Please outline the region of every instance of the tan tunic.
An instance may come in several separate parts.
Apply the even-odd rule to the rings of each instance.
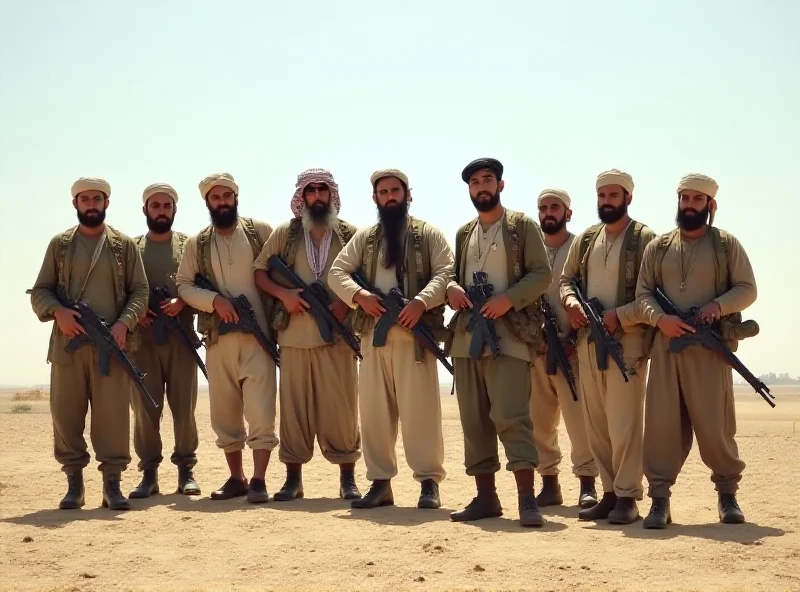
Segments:
[[[548,257],[552,270],[552,281],[546,293],[547,299],[553,312],[556,316],[560,335],[565,336],[571,329],[568,316],[564,307],[561,301],[560,292],[560,279],[571,246],[575,239],[575,234],[569,233],[566,242],[558,247],[547,247]]]

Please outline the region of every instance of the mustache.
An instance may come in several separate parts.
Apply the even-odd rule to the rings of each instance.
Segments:
[[[481,191],[476,195],[476,199],[483,197],[481,196],[488,198],[492,198],[492,194],[489,192],[485,191]]]

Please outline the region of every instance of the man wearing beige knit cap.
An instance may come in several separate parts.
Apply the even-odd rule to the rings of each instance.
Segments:
[[[153,332],[153,322],[160,314],[177,317],[187,335],[194,337],[194,323],[195,313],[178,294],[174,280],[187,238],[185,234],[172,230],[177,211],[178,195],[175,189],[168,184],[158,183],[148,186],[143,193],[143,211],[149,232],[135,238],[141,255],[151,290],[157,287],[164,289],[171,296],[151,305],[158,310],[148,308],[146,316],[140,320],[141,345],[136,355],[137,366],[145,375],[145,386],[160,405],[157,409],[145,404],[137,397],[133,398],[134,422],[134,448],[140,460],[138,467],[143,474],[141,482],[130,494],[130,498],[145,498],[159,492],[158,468],[163,459],[160,427],[165,393],[172,414],[175,442],[171,462],[178,467],[178,493],[189,495],[200,495],[200,489],[193,476],[193,468],[197,462],[198,433],[195,418],[197,395],[197,367],[192,352],[173,332],[165,331],[163,336]],[[159,337],[166,338],[162,344],[157,341]]]
[[[538,473],[542,475],[543,487],[537,498],[540,507],[563,504],[563,499],[558,479],[559,467],[562,457],[558,441],[559,415],[563,415],[564,422],[571,444],[572,473],[581,481],[578,503],[581,508],[588,508],[598,503],[595,482],[598,471],[589,447],[584,421],[582,404],[573,394],[567,379],[560,368],[555,368],[555,374],[549,375],[547,371],[547,357],[549,346],[546,342],[533,360],[532,368],[531,413],[534,426],[534,440],[539,456]],[[562,189],[550,188],[542,191],[537,199],[539,221],[552,270],[551,283],[546,294],[541,297],[549,306],[555,318],[557,329],[575,381],[576,397],[579,391],[578,368],[574,345],[574,334],[559,295],[560,279],[569,250],[576,237],[566,228],[572,214],[570,195]]]
[[[356,311],[352,327],[361,334],[362,360],[359,377],[359,401],[364,459],[371,486],[365,497],[351,501],[352,508],[371,508],[395,504],[390,480],[398,474],[395,447],[400,423],[407,462],[421,486],[417,508],[437,508],[441,505],[438,484],[445,478],[441,409],[436,358],[416,341],[410,329],[423,322],[440,342],[444,337],[444,301],[446,285],[452,278],[453,255],[444,234],[432,225],[409,215],[408,210],[412,198],[407,175],[396,169],[383,169],[371,174],[373,198],[378,210],[379,224],[359,230],[336,257],[329,272],[329,286],[339,298]],[[385,293],[396,287],[408,301],[400,313],[396,324],[388,331],[386,344],[373,345],[375,323],[385,310],[380,298],[359,286],[350,275],[358,271],[369,283]]]
[[[71,194],[79,225],[55,236],[50,242],[34,286],[29,290],[33,311],[42,322],[54,321],[47,360],[51,365],[51,415],[53,420],[55,457],[67,475],[68,491],[58,507],[62,509],[78,509],[85,504],[83,470],[91,460],[83,434],[87,410],[91,404],[90,436],[103,478],[103,506],[115,510],[130,510],[130,503],[121,492],[121,475],[131,461],[129,445],[129,398],[141,396],[132,392],[132,383],[120,364],[110,363],[108,376],[103,376],[98,365],[98,349],[93,343],[67,352],[69,342],[86,332],[76,320],[78,313],[63,302],[83,301],[99,316],[106,320],[118,345],[130,354],[136,352],[138,340],[134,330],[147,309],[149,290],[144,268],[135,241],[104,222],[111,194],[109,183],[102,179],[82,178],[73,184]]]
[[[710,177],[696,173],[684,176],[678,183],[676,228],[648,245],[644,253],[636,294],[642,316],[658,330],[653,345],[645,411],[644,464],[652,505],[644,524],[644,528],[665,528],[671,520],[670,492],[690,451],[694,432],[702,460],[712,472],[711,479],[718,493],[718,516],[722,523],[740,523],[745,521],[735,496],[745,464],[739,457],[735,436],[736,424],[731,367],[715,353],[697,344],[690,344],[680,351],[670,351],[670,340],[695,331],[695,326],[712,323],[718,326],[729,348],[735,352],[740,339],[753,336],[754,332],[741,331],[742,312],[756,301],[757,291],[753,270],[744,248],[733,235],[712,225],[716,207],[717,183]],[[655,297],[657,287],[684,313],[696,310],[693,321],[685,322],[679,317],[665,314]]]
[[[612,525],[633,523],[639,517],[637,501],[643,498],[642,452],[643,412],[647,363],[652,332],[637,313],[635,298],[636,284],[643,252],[655,235],[652,229],[628,217],[628,208],[633,198],[634,183],[630,175],[616,168],[597,175],[596,186],[600,223],[591,227],[576,237],[569,250],[560,281],[560,295],[572,328],[578,330],[577,343],[580,389],[589,446],[598,468],[604,492],[598,505],[579,511],[579,520],[607,519]],[[606,331],[618,342],[627,372],[627,381],[613,359],[601,360],[597,354],[598,341],[589,343],[588,318],[576,296],[576,283],[586,301],[596,299]]]
[[[211,498],[223,500],[246,495],[251,504],[268,502],[265,476],[271,452],[278,444],[275,428],[276,402],[276,364],[261,346],[254,335],[237,331],[219,333],[220,321],[234,323],[240,320],[229,298],[245,297],[252,308],[259,327],[269,338],[273,334],[267,320],[270,316],[271,300],[256,288],[252,266],[273,230],[269,224],[238,215],[239,187],[231,174],[223,173],[208,176],[199,183],[200,194],[210,212],[211,224],[186,242],[176,279],[179,296],[198,311],[198,328],[205,340],[212,428],[217,436],[216,445],[224,451],[231,476],[221,488],[211,493]],[[248,482],[243,469],[242,454],[245,444],[252,449],[254,466],[252,479]],[[216,290],[203,289],[194,284],[197,274],[208,281]]]

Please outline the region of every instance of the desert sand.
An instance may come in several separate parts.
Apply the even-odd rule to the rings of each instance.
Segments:
[[[304,472],[306,499],[288,503],[248,504],[242,499],[220,502],[207,498],[227,477],[223,455],[216,449],[209,421],[207,394],[200,397],[197,413],[200,432],[199,463],[195,472],[204,494],[196,499],[175,495],[176,469],[166,461],[159,474],[162,493],[149,500],[133,500],[133,511],[113,512],[101,508],[101,482],[94,458],[87,470],[87,504],[81,511],[59,511],[57,505],[65,490],[65,480],[52,456],[52,432],[47,400],[27,402],[31,409],[13,412],[12,393],[0,393],[0,590],[432,590],[800,590],[800,520],[796,506],[800,483],[800,389],[774,387],[779,407],[772,409],[745,388],[737,389],[738,444],[747,466],[739,496],[748,523],[739,526],[718,524],[715,492],[695,447],[673,493],[673,525],[665,531],[644,531],[641,521],[623,527],[577,521],[577,484],[568,467],[569,442],[562,428],[564,507],[543,509],[548,522],[543,529],[519,528],[513,475],[503,470],[497,483],[506,514],[501,518],[466,524],[451,523],[448,513],[472,499],[473,483],[462,471],[463,444],[457,405],[446,384],[442,389],[447,478],[441,487],[443,508],[437,511],[415,509],[418,489],[404,460],[401,439],[396,447],[401,470],[393,485],[397,506],[369,511],[353,510],[337,497],[337,470],[317,455]],[[275,459],[268,473],[268,489],[272,494],[283,484],[283,466]],[[122,476],[125,494],[138,482],[135,453],[131,468]],[[171,418],[167,409],[163,426],[166,458],[172,447]],[[361,462],[356,472],[363,494],[368,487]],[[643,516],[650,507],[647,497],[639,505]]]

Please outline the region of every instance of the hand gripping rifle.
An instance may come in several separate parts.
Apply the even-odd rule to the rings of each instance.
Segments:
[[[570,363],[558,333],[557,319],[551,308],[547,298],[544,294],[541,298],[540,307],[544,321],[544,331],[547,344],[546,365],[546,373],[551,376],[556,375],[558,367],[560,368],[570,388],[574,401],[578,400],[574,374]]]
[[[196,363],[208,380],[208,374],[204,363],[197,351],[202,343],[193,331],[190,333],[177,317],[172,317],[161,311],[160,303],[171,298],[166,286],[152,286],[150,292],[149,307],[156,315],[151,326],[154,340],[157,345],[165,345],[167,341],[166,333],[170,332],[191,352]]]
[[[476,360],[480,358],[486,343],[493,358],[500,356],[499,339],[493,319],[485,318],[481,312],[483,305],[492,297],[494,288],[488,281],[488,273],[481,271],[473,271],[473,284],[464,291],[472,304],[472,313],[466,329],[471,333],[471,340],[469,351],[471,359]]]

